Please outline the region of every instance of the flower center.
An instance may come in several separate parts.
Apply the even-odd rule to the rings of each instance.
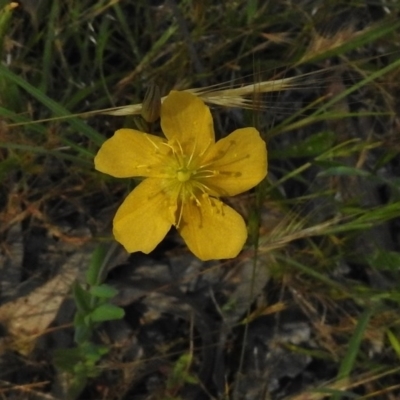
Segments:
[[[191,177],[192,173],[187,168],[183,168],[179,170],[178,170],[176,174],[176,178],[181,182],[185,182],[189,180]]]

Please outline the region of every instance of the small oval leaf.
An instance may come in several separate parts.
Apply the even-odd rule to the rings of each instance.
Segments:
[[[117,306],[110,304],[102,304],[91,312],[90,317],[90,319],[94,322],[102,322],[106,321],[122,319],[124,317],[125,313],[123,309]]]
[[[106,284],[101,284],[103,285],[92,286],[89,291],[91,295],[102,298],[111,298],[117,295],[118,291],[114,288]]]

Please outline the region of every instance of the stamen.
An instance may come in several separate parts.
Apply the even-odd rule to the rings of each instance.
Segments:
[[[201,205],[201,203],[198,199],[193,193],[192,196],[191,195],[190,200],[195,201],[196,204],[199,208]]]
[[[210,206],[212,211],[213,211],[213,203],[210,197],[207,193],[203,193],[202,196],[202,198],[206,200],[206,202],[207,200]]]
[[[174,141],[177,143],[177,144],[179,148],[181,156],[183,156],[184,152],[183,153],[183,149],[179,141],[177,140]]]
[[[155,142],[153,142],[149,136],[150,135],[145,134],[146,139],[153,145],[153,148],[154,146],[156,150],[160,150],[160,149]]]
[[[174,147],[172,147],[174,146],[169,143],[171,142],[163,142],[162,144],[172,150],[172,151],[175,156],[176,152],[176,151]]]
[[[214,201],[212,205],[213,205],[214,209],[216,209],[217,214],[222,214],[223,217],[224,215],[223,204],[222,202],[218,202]]]
[[[189,167],[193,159],[193,158],[195,151],[196,145],[196,141],[193,148],[193,151],[192,151],[187,163],[187,167]]]
[[[178,205],[178,220],[175,224],[176,228],[179,228],[182,218],[183,212],[183,204],[181,200]]]
[[[203,183],[196,181],[198,182],[194,182],[194,187],[202,192],[202,195],[209,195],[216,191],[213,191],[210,187]]]
[[[219,174],[220,172],[216,170],[206,170],[200,169],[194,173],[195,178],[197,179],[208,178],[213,177]]]
[[[209,142],[205,148],[199,155],[200,157],[204,156],[204,155],[208,150],[213,143],[214,145],[214,141],[210,140],[209,141]]]

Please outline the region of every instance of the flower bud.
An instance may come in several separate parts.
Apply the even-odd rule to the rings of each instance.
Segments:
[[[159,118],[160,114],[161,106],[161,98],[159,86],[151,84],[148,88],[143,102],[142,107],[141,115],[146,122],[151,123],[155,122]]]

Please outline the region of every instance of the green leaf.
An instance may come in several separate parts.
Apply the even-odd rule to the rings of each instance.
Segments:
[[[75,326],[74,339],[75,343],[81,343],[86,341],[90,338],[92,329],[90,326],[90,328],[86,325],[85,318],[86,317],[82,316],[82,322],[77,324],[76,320],[76,316],[75,315],[74,326]]]
[[[109,352],[110,349],[107,346],[95,344],[91,342],[84,342],[86,343],[82,343],[79,347],[82,355],[82,359],[84,359],[86,365],[93,365],[100,360],[101,357]]]
[[[336,139],[334,132],[328,131],[324,132],[320,132],[316,134],[310,136],[301,142],[289,148],[276,150],[271,151],[271,158],[299,157],[305,157],[319,155],[328,150],[334,143]]]
[[[400,358],[400,343],[396,334],[395,334],[389,329],[387,329],[386,333],[389,341],[393,349],[396,353],[398,358]]]
[[[86,326],[84,321],[85,315],[86,314],[82,311],[79,311],[79,310],[75,313],[74,318],[74,325],[77,326]]]
[[[90,303],[91,301],[91,296],[89,292],[82,288],[81,284],[77,282],[74,282],[72,286],[72,291],[75,302],[76,305],[78,310],[85,314],[91,311]]]
[[[93,252],[89,267],[86,273],[86,280],[89,285],[94,286],[100,284],[101,276],[101,272],[107,252],[107,247],[103,244],[99,244]]]
[[[94,286],[93,285],[90,289],[90,294],[97,297],[104,298],[111,298],[117,295],[119,291],[109,285],[103,284],[102,285]]]
[[[379,270],[400,270],[400,255],[398,252],[381,250],[379,248],[372,257],[368,257],[366,261],[367,261],[370,266]]]
[[[106,321],[122,319],[124,317],[125,313],[123,309],[117,306],[110,304],[106,303],[108,304],[103,304],[98,307],[91,312],[89,316],[90,319],[94,322],[102,322]]]
[[[336,167],[330,168],[317,174],[317,177],[338,176],[356,176],[369,177],[371,174],[367,171],[352,167],[343,166],[340,166]]]
[[[71,349],[57,349],[55,350],[53,359],[56,366],[61,369],[68,372],[73,372],[75,365],[79,363],[82,360],[80,348],[73,348]]]
[[[173,370],[169,376],[167,384],[167,389],[179,388],[186,383],[198,383],[196,376],[190,374],[189,370],[191,365],[193,361],[191,353],[183,353],[175,363]]]

